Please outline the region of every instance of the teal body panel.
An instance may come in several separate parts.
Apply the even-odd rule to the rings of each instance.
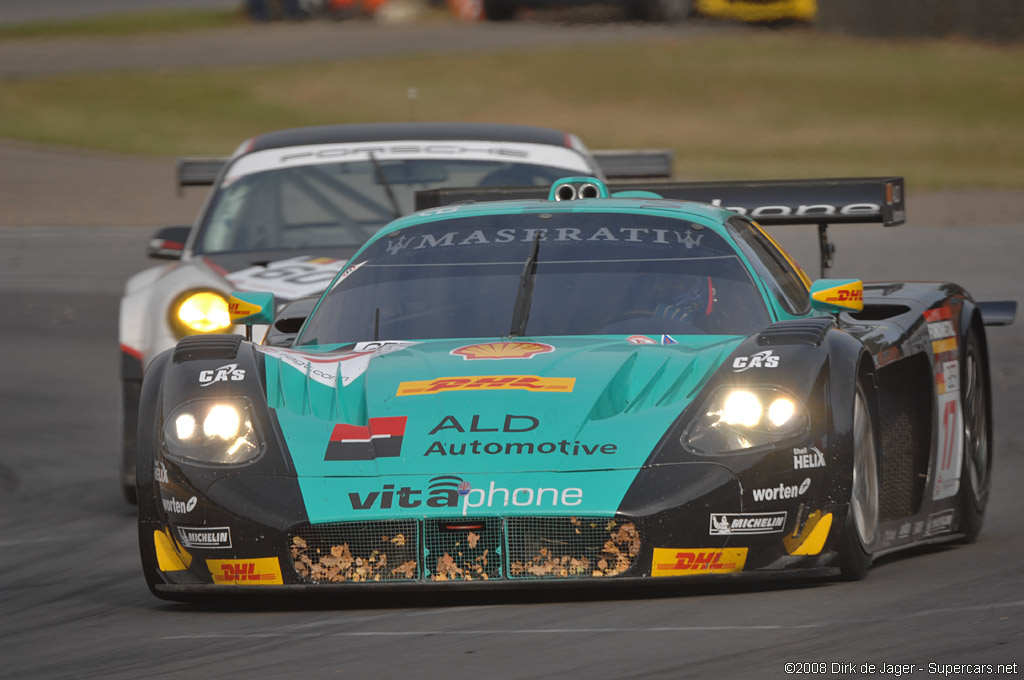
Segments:
[[[430,341],[387,344],[371,351],[337,351],[336,347],[289,350],[265,348],[268,404],[274,409],[297,473],[311,523],[424,515],[428,516],[527,514],[613,514],[642,465],[680,413],[743,338],[734,336],[680,336],[675,344],[631,344],[624,336]],[[491,358],[490,354],[508,355],[524,348],[538,350],[530,356]],[[466,348],[481,348],[484,356],[467,357]],[[502,388],[478,388],[498,381]]]

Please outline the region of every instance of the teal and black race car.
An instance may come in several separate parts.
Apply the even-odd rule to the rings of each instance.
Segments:
[[[156,596],[171,599],[238,590],[477,586],[647,581],[656,578],[727,578],[751,574],[863,577],[874,557],[906,547],[976,537],[988,499],[992,446],[986,325],[1011,323],[1016,303],[978,303],[956,284],[810,280],[758,223],[803,222],[820,225],[823,270],[830,254],[827,222],[903,221],[903,179],[657,184],[665,198],[636,186],[616,193],[595,178],[565,178],[553,184],[546,198],[469,203],[459,191],[425,196],[436,206],[390,223],[353,256],[309,313],[309,303],[276,314],[272,294],[237,293],[229,305],[237,323],[274,326],[260,345],[233,335],[189,336],[154,360],[142,388],[137,475],[140,545],[146,580]],[[531,191],[471,189],[479,200]]]

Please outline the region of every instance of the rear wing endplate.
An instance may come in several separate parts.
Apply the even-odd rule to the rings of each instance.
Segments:
[[[826,234],[829,224],[880,223],[887,227],[903,224],[906,214],[903,177],[888,177],[706,182],[610,182],[607,187],[611,193],[640,190],[653,192],[667,199],[699,202],[720,206],[750,217],[763,225],[813,224],[818,225],[822,279],[833,264],[834,246]],[[496,200],[547,199],[548,187],[489,187],[485,188],[445,188],[416,192],[416,209],[420,210],[463,202]]]
[[[179,196],[185,186],[212,186],[228,161],[228,157],[186,157],[178,159],[176,164],[177,186]]]
[[[672,176],[673,166],[673,152],[667,149],[662,150],[596,150],[591,153],[606,177],[611,180],[620,179],[667,179]]]
[[[983,324],[987,326],[1003,326],[1010,325],[1014,322],[1017,306],[1017,301],[978,301],[977,305],[981,313]]]

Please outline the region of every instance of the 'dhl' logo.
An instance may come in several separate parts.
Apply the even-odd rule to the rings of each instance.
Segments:
[[[242,562],[233,564],[229,563],[221,564],[220,567],[222,573],[218,575],[214,575],[215,582],[237,583],[254,582],[274,579],[274,575],[261,573],[257,572],[255,563],[251,562]]]
[[[380,458],[400,457],[402,441],[407,421],[407,416],[369,418],[368,426],[359,426],[347,424],[336,424],[326,451],[325,461],[365,461]]]

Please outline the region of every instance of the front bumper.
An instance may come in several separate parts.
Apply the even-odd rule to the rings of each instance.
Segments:
[[[356,589],[369,586],[401,590],[446,587],[479,589],[576,585],[789,576],[829,576],[834,558],[832,534],[841,526],[845,507],[815,507],[793,502],[775,507],[745,509],[736,475],[722,466],[708,464],[686,469],[649,471],[661,480],[644,501],[611,516],[546,515],[422,516],[309,524],[299,501],[286,502],[296,478],[281,475],[251,476],[216,483],[205,497],[172,482],[159,486],[158,519],[140,522],[140,541],[154,593],[173,599],[178,593],[251,591]],[[691,483],[684,486],[672,478],[683,474]],[[730,519],[736,531],[721,528]]]

